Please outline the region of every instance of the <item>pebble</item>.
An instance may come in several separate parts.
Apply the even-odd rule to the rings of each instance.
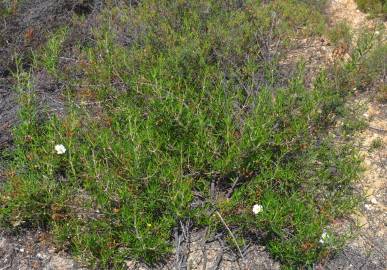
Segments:
[[[36,257],[41,260],[44,260],[46,256],[40,253],[37,253]]]
[[[378,204],[378,203],[375,197],[371,197],[370,202],[375,205]]]

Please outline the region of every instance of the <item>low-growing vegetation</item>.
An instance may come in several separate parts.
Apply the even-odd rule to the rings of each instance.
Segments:
[[[326,34],[330,41],[336,46],[342,45],[347,46],[351,46],[352,39],[352,35],[350,26],[345,22],[339,22],[330,29],[328,31]]]
[[[379,15],[383,16],[384,19],[387,19],[387,4],[385,0],[355,0],[360,10],[371,13],[373,15]]]
[[[266,245],[271,255],[289,269],[309,266],[326,257],[340,247],[343,239],[328,228],[331,222],[352,212],[359,199],[352,189],[360,171],[360,158],[346,136],[362,126],[358,119],[345,105],[345,99],[353,89],[376,78],[379,70],[360,82],[355,79],[363,72],[358,63],[366,63],[373,43],[365,38],[360,40],[348,64],[341,63],[332,71],[326,70],[317,76],[311,90],[305,87],[302,66],[296,68],[289,78],[284,79],[280,63],[296,39],[325,33],[325,19],[319,11],[322,1],[280,0],[275,1],[145,0],[136,5],[107,6],[95,19],[91,44],[72,43],[72,65],[60,66],[60,59],[67,37],[71,36],[71,29],[63,28],[52,34],[46,46],[35,52],[32,70],[23,70],[20,63],[14,75],[20,104],[20,123],[14,131],[14,147],[8,154],[7,182],[0,195],[0,225],[16,231],[21,228],[45,228],[53,234],[57,243],[95,268],[122,269],[126,259],[135,259],[154,265],[173,251],[172,232],[183,224],[191,224],[197,228],[208,228],[211,233],[223,232],[226,241],[236,249],[250,242]],[[48,108],[42,111],[37,98],[35,73],[45,71],[63,85],[65,111],[57,114]],[[350,39],[349,30],[343,27],[332,33],[334,40]],[[74,24],[84,22],[84,18],[74,18]],[[341,144],[334,143],[341,136]],[[338,118],[343,125],[338,128]]]
[[[4,1],[0,2],[0,18],[4,16],[8,16],[12,14],[15,10],[17,6],[18,1],[16,0],[2,0]]]

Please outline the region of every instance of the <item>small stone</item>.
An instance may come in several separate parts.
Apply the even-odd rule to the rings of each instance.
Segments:
[[[127,261],[125,262],[127,267],[129,268],[127,269],[133,269],[135,267],[135,263],[132,261]]]
[[[24,253],[25,249],[24,251],[24,248],[20,248],[19,251],[19,252]]]
[[[43,260],[44,260],[46,256],[40,253],[37,253],[36,256],[38,259]]]
[[[373,207],[371,205],[367,204],[364,205],[364,206],[366,210],[373,210]]]
[[[378,204],[378,203],[375,197],[371,197],[370,200],[371,203],[375,205]]]

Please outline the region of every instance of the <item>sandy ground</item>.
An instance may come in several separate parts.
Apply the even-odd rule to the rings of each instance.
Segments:
[[[367,108],[367,110],[364,115],[369,121],[369,127],[356,138],[361,154],[364,158],[365,171],[357,188],[366,194],[367,199],[361,207],[360,211],[349,220],[343,222],[343,226],[360,226],[360,230],[356,234],[354,239],[350,241],[341,253],[325,265],[323,269],[387,269],[387,236],[386,232],[387,216],[386,207],[387,199],[386,195],[387,185],[387,104],[380,104],[369,92],[358,97],[353,101],[361,104]],[[364,27],[368,27],[372,29],[375,25],[374,21],[367,20],[367,16],[358,10],[353,0],[332,0],[331,4],[328,10],[333,24],[341,21],[345,21],[353,28],[355,39]],[[374,144],[379,146],[375,148]]]
[[[386,181],[387,171],[387,104],[382,104],[372,101],[372,98],[368,96],[363,96],[358,98],[357,102],[360,102],[368,107],[365,117],[369,118],[369,127],[358,136],[357,142],[364,158],[364,165],[366,170],[357,188],[366,194],[367,198],[358,212],[350,219],[343,221],[337,226],[348,227],[348,226],[355,227],[360,226],[360,230],[357,231],[354,238],[347,245],[343,251],[325,265],[325,269],[369,269],[382,270],[387,269],[387,239],[386,228],[387,216],[386,207],[387,199],[386,195],[387,189]],[[379,145],[378,149],[372,146],[376,141]]]

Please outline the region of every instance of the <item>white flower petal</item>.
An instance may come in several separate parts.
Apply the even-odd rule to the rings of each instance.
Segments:
[[[321,244],[324,244],[329,238],[330,237],[326,230],[324,229],[319,241]]]
[[[263,211],[263,206],[258,204],[256,204],[253,206],[253,210],[252,210],[255,215]]]
[[[66,149],[64,145],[60,144],[56,145],[55,146],[55,150],[59,156],[60,155],[61,155],[65,153],[66,151]]]

